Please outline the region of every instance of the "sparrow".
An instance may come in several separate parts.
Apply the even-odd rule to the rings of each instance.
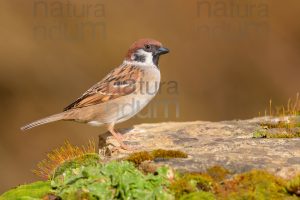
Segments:
[[[63,112],[35,121],[20,128],[24,131],[37,126],[57,121],[73,121],[82,123],[86,123],[93,126],[98,126],[105,125],[107,129],[118,142],[123,149],[130,149],[127,145],[124,144],[122,135],[114,129],[116,124],[126,121],[135,115],[145,107],[158,92],[161,78],[159,66],[159,59],[161,55],[169,53],[168,49],[164,47],[161,43],[153,39],[139,39],[131,45],[122,64],[114,69],[99,82],[94,85],[81,96],[71,104],[64,108]]]

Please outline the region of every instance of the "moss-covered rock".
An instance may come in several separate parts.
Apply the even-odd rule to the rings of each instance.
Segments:
[[[222,199],[229,200],[239,200],[250,199],[267,200],[272,199],[277,200],[294,200],[299,199],[300,183],[299,175],[289,181],[283,179],[273,175],[265,171],[256,170],[234,175],[224,168],[220,166],[215,166],[208,168],[205,172],[193,173],[181,173],[169,167],[155,164],[153,161],[147,164],[144,160],[149,160],[157,158],[168,158],[185,157],[185,153],[166,150],[159,150],[148,152],[139,152],[131,155],[129,161],[111,161],[107,163],[103,163],[97,154],[80,149],[69,144],[65,147],[48,155],[49,161],[43,161],[39,169],[41,174],[49,177],[49,181],[41,181],[34,183],[17,187],[1,195],[0,200],[36,200],[40,199],[47,200],[71,200],[118,199],[155,199],[204,200]],[[61,157],[67,158],[61,162]],[[49,169],[47,164],[50,164]],[[61,154],[67,152],[68,154]]]
[[[188,200],[198,199],[211,200],[215,199],[234,200],[253,199],[266,200],[270,199],[279,200],[294,200],[299,199],[299,175],[289,181],[284,180],[269,173],[264,171],[255,170],[242,174],[238,174],[220,181],[225,176],[218,176],[214,179],[207,172],[225,171],[220,167],[213,167],[214,170],[209,170],[205,173],[192,173],[180,174],[167,167],[159,167],[155,173],[144,174],[137,169],[134,164],[126,161],[118,162],[114,161],[106,164],[95,162],[85,163],[85,165],[70,165],[65,168],[64,172],[54,177],[51,181],[39,182],[34,183],[17,187],[1,195],[0,200],[15,200],[60,199],[72,200],[83,199],[89,200],[98,199],[173,199]]]

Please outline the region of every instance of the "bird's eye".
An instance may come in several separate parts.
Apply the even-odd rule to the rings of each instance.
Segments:
[[[148,50],[151,48],[150,45],[146,44],[148,45],[145,45],[145,48]]]

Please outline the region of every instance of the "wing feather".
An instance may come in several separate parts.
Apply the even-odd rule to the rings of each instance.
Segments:
[[[141,69],[135,66],[130,65],[122,65],[112,71],[103,79],[88,90],[80,97],[75,101],[66,107],[65,106],[64,111],[94,105],[99,104],[133,93],[137,88],[137,83],[140,79],[142,71]]]

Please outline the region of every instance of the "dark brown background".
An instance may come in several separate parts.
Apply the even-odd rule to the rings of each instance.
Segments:
[[[68,140],[75,144],[83,144],[106,130],[102,128],[96,128],[85,125],[67,122],[61,122],[37,128],[25,133],[20,132],[19,127],[30,121],[61,111],[64,106],[71,102],[92,85],[98,81],[115,66],[119,65],[129,45],[138,38],[151,37],[161,41],[165,46],[171,49],[171,53],[163,57],[160,62],[162,78],[165,82],[174,81],[178,82],[178,94],[169,94],[164,86],[161,94],[155,100],[177,100],[180,106],[180,117],[176,118],[174,108],[170,108],[169,117],[165,118],[163,114],[163,108],[159,106],[158,117],[144,119],[136,118],[122,124],[118,127],[128,127],[137,123],[147,123],[164,121],[219,120],[242,119],[257,116],[259,111],[264,112],[270,98],[278,105],[284,104],[288,98],[294,96],[299,91],[300,53],[300,2],[295,0],[281,1],[252,0],[244,1],[207,1],[206,5],[203,1],[191,0],[155,0],[151,1],[141,0],[109,0],[69,1],[79,14],[84,6],[92,5],[85,16],[70,16],[65,12],[67,0],[53,0],[41,1],[47,4],[48,17],[43,7],[35,8],[37,1],[29,0],[1,0],[0,5],[0,107],[1,111],[0,142],[0,192],[22,183],[38,180],[31,172],[38,161],[42,160],[47,152]],[[106,28],[98,30],[94,39],[89,29],[84,30],[84,37],[78,37],[78,32],[73,28],[82,23],[99,23]],[[57,32],[54,26],[66,24],[70,27],[62,32]],[[232,2],[236,2],[234,6],[241,13],[237,16],[231,14]],[[57,11],[59,4],[63,5],[64,13]],[[37,26],[50,33],[37,32]],[[63,37],[64,32],[68,37]]]

